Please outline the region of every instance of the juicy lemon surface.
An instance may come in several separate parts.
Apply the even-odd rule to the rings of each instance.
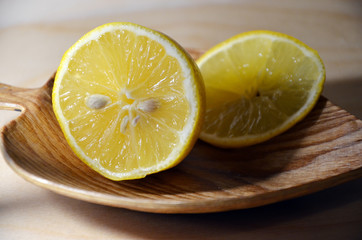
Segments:
[[[217,146],[226,148],[247,146],[265,141],[287,130],[307,115],[316,103],[321,93],[325,79],[325,69],[322,61],[317,52],[298,40],[285,34],[268,31],[252,31],[237,35],[213,47],[198,59],[197,62],[203,76],[206,90],[206,110],[204,123],[200,138],[205,141]]]
[[[162,33],[131,23],[110,23],[98,27],[86,34],[79,40],[64,54],[57,72],[53,89],[53,109],[67,141],[77,156],[93,169],[108,178],[118,180],[141,178],[149,174],[161,171],[174,166],[184,159],[192,148],[198,137],[204,110],[204,87],[200,73],[195,63],[182,47],[173,40]]]

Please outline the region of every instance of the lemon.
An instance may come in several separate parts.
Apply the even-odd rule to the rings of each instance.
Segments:
[[[110,23],[98,27],[86,34],[65,53],[58,68],[52,93],[53,109],[67,141],[77,156],[93,169],[109,179],[116,180],[135,179],[173,167],[186,157],[192,148],[198,137],[205,108],[205,96],[203,82],[197,65],[180,45],[164,34],[133,23]]]
[[[204,123],[200,137],[203,140],[217,146],[226,148],[247,146],[260,143],[284,132],[306,116],[311,110],[317,101],[321,93],[325,79],[325,67],[317,52],[293,37],[280,33],[268,31],[252,31],[237,35],[213,47],[198,59],[197,63],[203,76],[206,90],[206,110]]]

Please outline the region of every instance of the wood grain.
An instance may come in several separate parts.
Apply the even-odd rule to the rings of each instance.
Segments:
[[[231,150],[219,149],[199,141],[186,159],[175,168],[137,180],[115,182],[107,179],[92,170],[76,157],[67,144],[53,113],[51,102],[52,78],[40,89],[23,89],[0,84],[0,108],[24,111],[22,115],[2,128],[2,151],[11,168],[27,180],[55,192],[74,198],[96,203],[148,212],[171,213],[191,213],[214,212],[236,209],[256,207],[312,193],[362,176],[362,121],[322,97],[309,115],[297,125],[285,133],[265,143],[246,148]],[[197,57],[200,52],[190,49],[192,56]]]

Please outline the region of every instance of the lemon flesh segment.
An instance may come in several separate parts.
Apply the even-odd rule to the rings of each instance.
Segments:
[[[106,177],[114,180],[135,179],[175,166],[187,155],[198,137],[203,116],[205,96],[201,75],[196,65],[191,58],[178,44],[168,37],[156,31],[132,23],[110,23],[99,27],[86,34],[65,53],[57,72],[53,90],[53,108],[67,141],[77,156],[92,168]]]
[[[197,60],[199,66],[204,79],[206,94],[206,110],[204,123],[200,138],[205,141],[220,147],[241,147],[263,142],[287,130],[306,116],[316,103],[321,93],[325,79],[325,68],[317,52],[296,39],[284,34],[268,31],[253,31],[240,34],[213,47]]]

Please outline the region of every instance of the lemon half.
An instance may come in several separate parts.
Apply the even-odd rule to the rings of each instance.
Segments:
[[[77,156],[93,169],[108,178],[115,180],[135,179],[176,166],[190,152],[199,135],[205,107],[205,97],[203,82],[197,65],[181,46],[164,34],[136,24],[128,23],[110,23],[98,27],[83,36],[64,54],[56,75],[52,96],[54,112],[67,141]]]
[[[252,31],[237,35],[215,46],[199,58],[197,62],[203,76],[206,90],[206,111],[204,125],[200,137],[203,140],[217,146],[226,148],[247,146],[263,142],[289,129],[309,113],[317,101],[322,91],[325,78],[325,67],[317,52],[300,41],[288,35],[269,31]]]

